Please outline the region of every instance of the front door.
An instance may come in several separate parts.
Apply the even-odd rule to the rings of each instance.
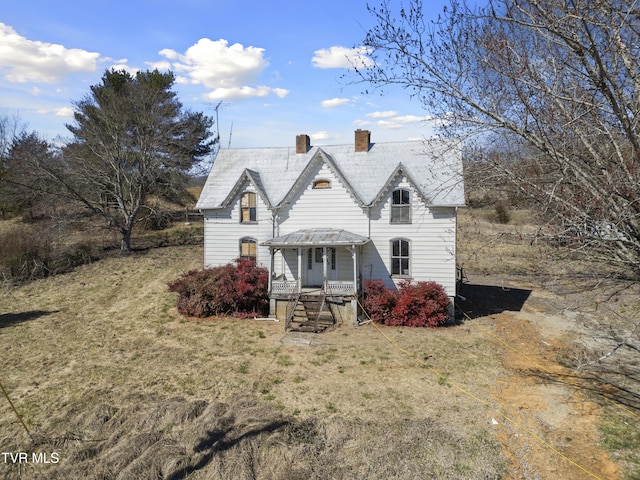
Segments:
[[[321,287],[323,283],[323,248],[308,248],[306,251],[306,280],[303,286],[310,287]]]

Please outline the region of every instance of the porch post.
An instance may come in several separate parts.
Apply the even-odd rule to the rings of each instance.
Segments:
[[[302,248],[298,247],[297,255],[298,265],[297,289],[298,293],[301,293],[301,286],[302,266]]]
[[[326,245],[323,249],[323,289],[326,293],[327,285],[327,270],[328,272],[327,263],[327,248]]]
[[[354,292],[357,296],[358,291],[357,278],[357,256],[356,251],[357,253],[356,247],[355,245],[351,245],[351,250],[353,266],[353,284]]]
[[[269,294],[271,294],[272,288],[272,283],[274,272],[274,256],[275,252],[274,247],[269,247],[270,257],[269,277],[269,281],[268,288]]]

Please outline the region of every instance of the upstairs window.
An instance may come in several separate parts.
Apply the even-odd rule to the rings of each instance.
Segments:
[[[256,212],[256,193],[250,192],[246,192],[241,195],[241,210],[240,223],[252,223],[257,221]]]
[[[411,216],[410,191],[406,189],[395,189],[392,195],[391,216],[390,223],[402,223],[406,224],[411,223]]]
[[[410,276],[410,241],[403,239],[396,239],[391,241],[391,274],[395,276]]]
[[[257,243],[255,239],[251,238],[245,238],[240,239],[240,258],[252,260],[255,264],[256,259]]]

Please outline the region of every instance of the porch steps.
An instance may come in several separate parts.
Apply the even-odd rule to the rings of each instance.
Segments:
[[[290,309],[285,327],[288,330],[311,332],[317,333],[337,324],[325,294],[316,295],[312,294],[300,294],[290,300]]]

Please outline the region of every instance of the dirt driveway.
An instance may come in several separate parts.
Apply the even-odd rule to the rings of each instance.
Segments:
[[[621,478],[620,469],[599,446],[598,424],[601,419],[601,408],[596,402],[597,398],[587,394],[574,369],[564,368],[562,359],[571,358],[577,339],[586,335],[573,313],[557,308],[561,298],[523,283],[518,288],[497,287],[495,279],[484,278],[491,285],[464,285],[461,293],[467,296],[459,305],[464,309],[469,309],[468,316],[484,328],[501,356],[503,373],[493,388],[494,401],[503,408],[499,418],[495,418],[496,433],[503,448],[503,453],[511,462],[510,479],[587,479],[592,478],[613,480]]]

